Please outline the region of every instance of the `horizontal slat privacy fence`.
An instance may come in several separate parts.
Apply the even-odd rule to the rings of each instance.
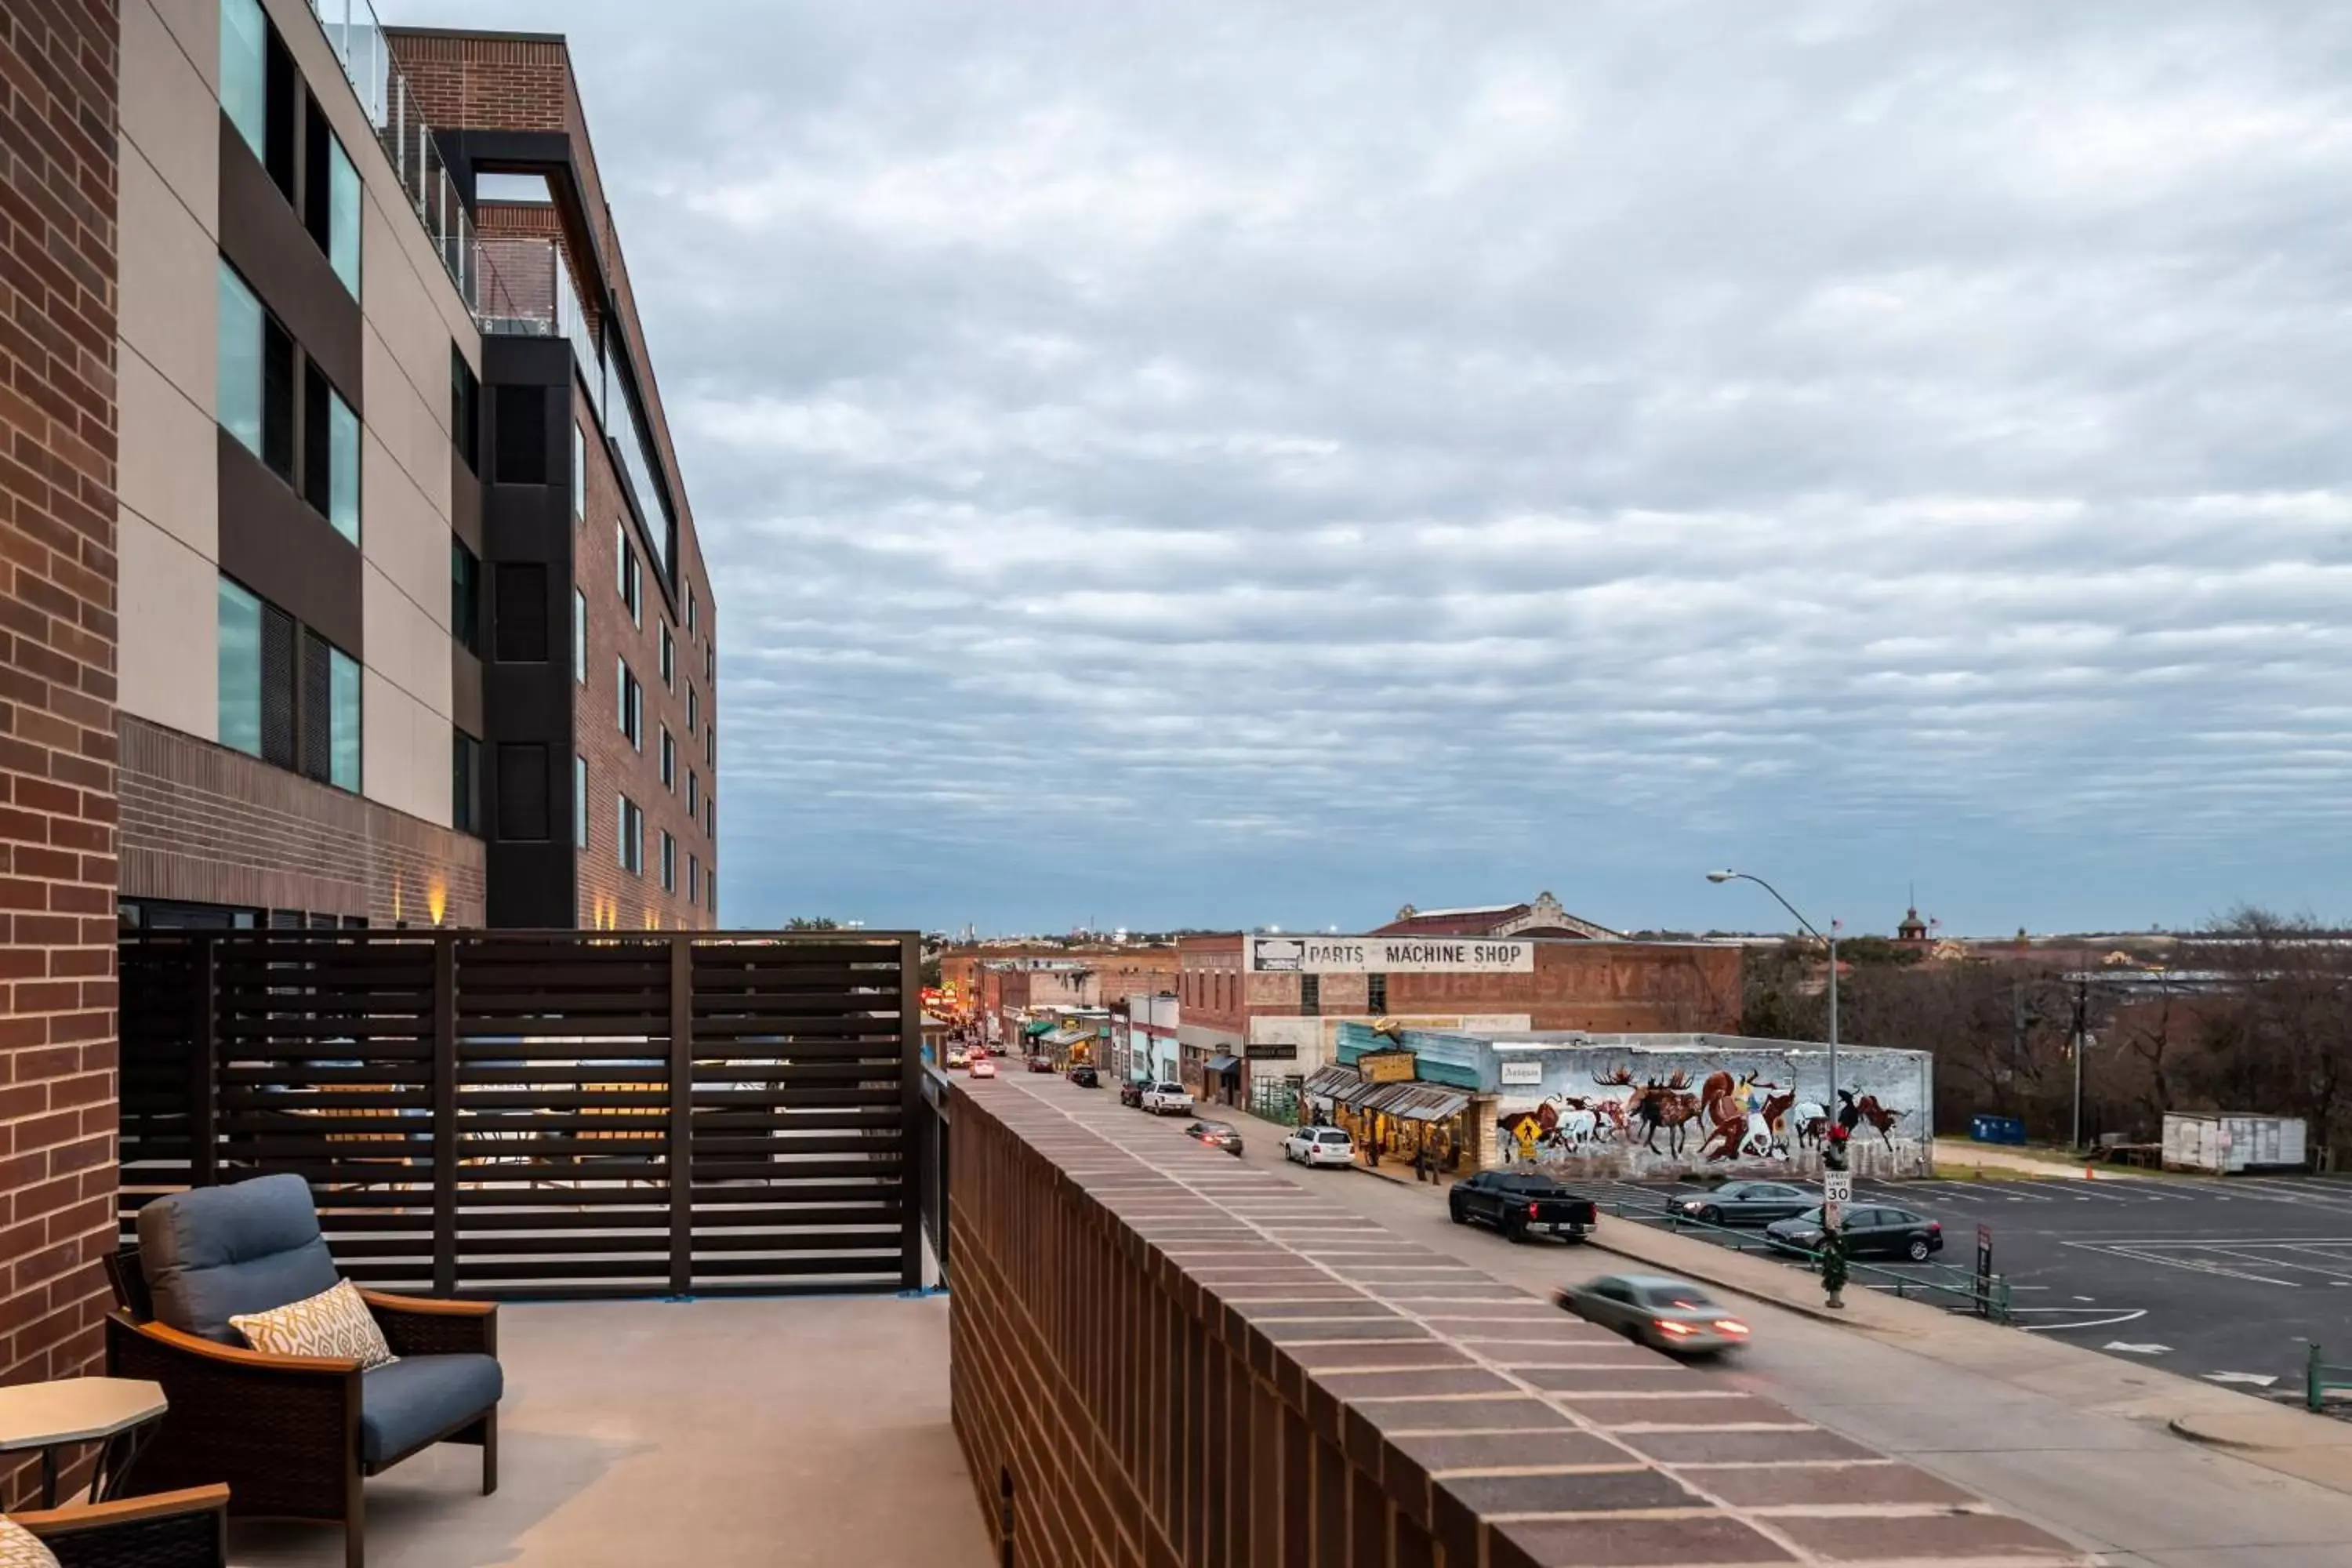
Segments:
[[[161,1193],[275,1172],[295,1172],[311,1182],[331,1250],[352,1279],[381,1289],[508,1297],[673,1294],[920,1287],[918,954],[913,934],[238,931],[126,934],[121,946],[121,1206],[127,1233],[138,1207]]]

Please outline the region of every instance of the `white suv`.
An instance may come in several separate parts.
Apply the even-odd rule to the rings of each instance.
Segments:
[[[1349,1134],[1341,1129],[1330,1127],[1304,1127],[1294,1131],[1283,1144],[1286,1158],[1310,1166],[1328,1164],[1351,1164],[1354,1159],[1354,1151]]]
[[[1140,1109],[1159,1114],[1179,1113],[1191,1114],[1194,1106],[1189,1092],[1181,1083],[1163,1081],[1146,1086],[1140,1097]]]

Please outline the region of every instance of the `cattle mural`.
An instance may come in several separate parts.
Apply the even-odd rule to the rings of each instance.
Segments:
[[[1503,1089],[1497,1100],[1497,1156],[1507,1162],[1559,1164],[1580,1173],[1632,1177],[1695,1172],[1743,1175],[1795,1173],[1818,1170],[1821,1151],[1833,1125],[1848,1130],[1856,1171],[1877,1175],[1926,1175],[1931,1166],[1931,1067],[1926,1053],[1864,1048],[1840,1052],[1838,1087],[1828,1084],[1826,1053],[1819,1050],[1627,1049],[1597,1045],[1564,1047],[1530,1054],[1543,1068],[1540,1088]]]

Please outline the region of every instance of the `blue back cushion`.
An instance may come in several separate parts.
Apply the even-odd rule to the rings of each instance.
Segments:
[[[232,1315],[270,1310],[331,1289],[339,1278],[320,1230],[309,1184],[297,1174],[275,1174],[227,1185],[194,1189],[157,1199],[140,1210],[137,1223],[142,1266],[150,1288],[157,1320],[173,1328],[226,1344],[245,1343],[227,1321]]]

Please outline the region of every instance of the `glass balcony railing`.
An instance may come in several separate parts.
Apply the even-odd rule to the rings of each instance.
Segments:
[[[579,375],[600,421],[605,417],[607,379],[603,353],[589,316],[583,307],[569,266],[558,243],[544,237],[486,236],[477,239],[478,298],[473,310],[481,331],[491,335],[565,338],[571,344]]]
[[[469,309],[478,309],[480,290],[480,261],[467,212],[441,159],[420,104],[393,60],[388,40],[368,0],[309,0],[311,8],[443,264]]]

